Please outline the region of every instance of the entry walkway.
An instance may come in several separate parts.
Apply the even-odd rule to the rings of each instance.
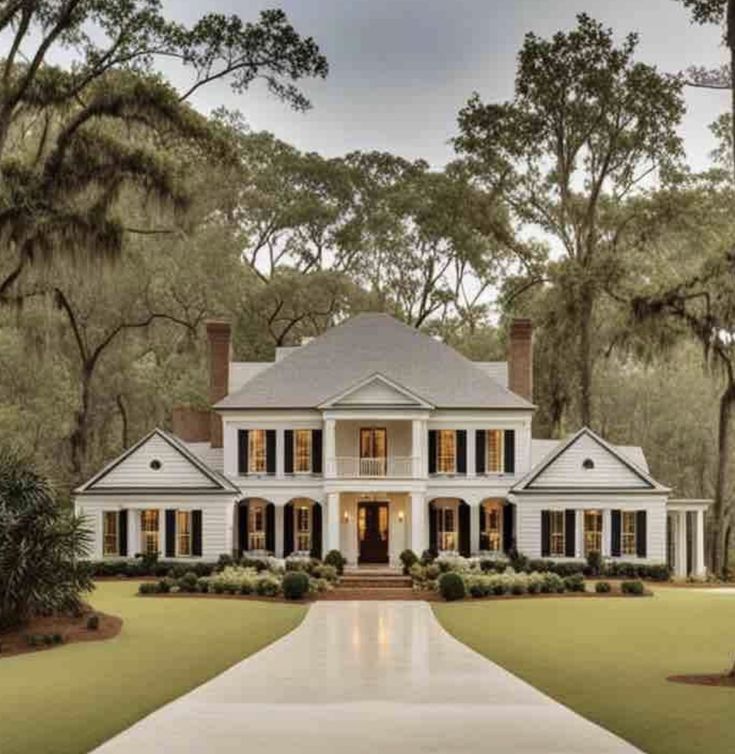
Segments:
[[[97,754],[241,754],[245,751],[269,754],[343,752],[354,754],[383,754],[503,752],[545,754],[634,753],[637,749],[554,701],[452,638],[437,622],[428,604],[420,602],[319,602],[312,606],[304,622],[292,633],[191,692],[164,707],[101,746]]]

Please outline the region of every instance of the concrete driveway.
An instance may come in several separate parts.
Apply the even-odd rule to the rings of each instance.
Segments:
[[[344,752],[351,754],[379,754],[504,752],[553,754],[632,753],[638,749],[579,716],[461,644],[444,631],[425,602],[319,602],[312,607],[303,623],[292,633],[129,728],[96,750],[100,754],[240,754],[254,751],[266,754]]]

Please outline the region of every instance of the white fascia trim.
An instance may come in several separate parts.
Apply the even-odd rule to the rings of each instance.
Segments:
[[[430,409],[434,408],[433,404],[404,386],[392,380],[379,372],[375,372],[351,385],[339,393],[329,398],[317,407],[321,409],[326,409],[333,408],[351,394],[356,392],[367,385],[375,381],[381,382],[388,387],[411,400],[417,406],[409,406],[408,408],[422,407],[420,408]],[[407,408],[401,404],[395,404],[397,409]],[[346,408],[352,409],[356,407],[351,405]]]

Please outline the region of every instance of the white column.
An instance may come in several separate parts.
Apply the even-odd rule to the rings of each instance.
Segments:
[[[695,576],[700,578],[706,576],[705,553],[704,520],[704,511],[700,509],[696,511],[696,523],[694,545],[694,556],[693,571]]]
[[[607,509],[602,511],[603,520],[602,518],[602,552],[601,554],[603,558],[610,557],[612,552],[611,541],[611,510]]]
[[[471,428],[467,430],[467,477],[474,477],[476,474],[476,428]],[[479,547],[479,537],[477,541]]]
[[[675,545],[675,576],[679,578],[686,578],[687,574],[686,548],[687,538],[687,518],[686,511],[679,511],[676,516]]]
[[[128,509],[128,557],[132,558],[141,551],[140,532],[140,510]]]
[[[575,518],[575,557],[577,558],[584,557],[585,548],[584,547],[584,510],[577,510]]]
[[[334,478],[336,475],[336,463],[335,459],[336,453],[336,421],[333,419],[327,419],[324,423],[324,474],[325,478]]]
[[[470,504],[470,554],[475,555],[479,552],[480,546],[480,526],[479,513],[480,503]]]
[[[424,420],[418,419],[412,419],[412,435],[411,454],[413,458],[412,467],[412,474],[413,478],[421,478],[426,476],[426,464],[424,459],[423,444],[423,440],[426,430],[426,424]]]
[[[327,495],[327,541],[326,550],[340,550],[340,498],[339,493],[332,492]]]
[[[283,505],[275,505],[275,556],[280,558],[284,556],[284,516],[285,510]]]
[[[424,550],[429,548],[427,525],[427,506],[424,493],[418,493],[414,492],[410,494],[411,506],[411,548],[416,554],[420,556]]]
[[[284,455],[285,438],[284,429],[276,429],[276,478],[283,478],[285,475]]]
[[[225,547],[224,552],[228,554],[232,554],[236,547],[234,534],[235,526],[235,519],[236,503],[228,503],[225,508]]]

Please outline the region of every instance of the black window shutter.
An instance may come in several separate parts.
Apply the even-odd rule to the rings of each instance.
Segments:
[[[621,555],[621,510],[611,510],[611,556],[618,557]]]
[[[475,435],[475,470],[477,474],[484,474],[486,469],[485,461],[486,449],[486,430],[476,430]]]
[[[284,506],[284,557],[288,557],[294,550],[294,504],[290,502]]]
[[[248,430],[238,430],[238,474],[247,474],[249,469],[248,456]]]
[[[644,509],[640,511],[637,511],[636,520],[637,556],[643,558],[647,557],[647,513]]]
[[[201,556],[203,551],[202,548],[203,521],[202,510],[192,510],[192,556]]]
[[[459,534],[459,554],[465,557],[469,557],[471,552],[470,537],[470,506],[464,502],[460,502],[458,512]]]
[[[322,474],[322,432],[321,428],[316,430],[312,430],[312,472],[316,474]]]
[[[429,505],[429,535],[430,539],[429,544],[429,549],[433,551],[438,551],[438,512],[433,503]]]
[[[322,509],[320,504],[314,503],[312,510],[312,556],[319,559],[322,559],[322,539],[323,535],[322,530]]]
[[[514,521],[514,515],[515,505],[511,503],[506,503],[503,508],[503,550],[507,553],[511,551],[515,540]]]
[[[275,474],[276,468],[276,430],[266,430],[266,472],[269,474]]]
[[[568,557],[575,557],[576,553],[576,510],[565,510],[565,555]]]
[[[480,551],[489,550],[489,542],[487,534],[485,530],[485,518],[484,513],[485,511],[483,503],[478,506],[479,518],[480,544]]]
[[[127,557],[128,543],[128,510],[120,510],[118,516],[118,554],[123,557]]]
[[[428,451],[429,455],[428,462],[428,474],[436,474],[437,448],[437,443],[436,430],[429,430],[428,435]]]
[[[504,472],[508,474],[515,474],[515,430],[507,429],[504,433]]]
[[[293,430],[287,429],[284,432],[284,473],[288,474],[292,474],[294,470],[294,434]]]
[[[172,509],[167,509],[165,512],[165,553],[166,557],[176,557],[176,510]]]
[[[266,506],[266,551],[273,553],[275,549],[275,505],[269,502]]]
[[[248,550],[248,519],[249,507],[247,502],[241,502],[238,506],[238,529],[239,535],[238,552],[241,553]]]
[[[467,474],[467,434],[466,430],[456,430],[456,470],[458,474]]]
[[[551,550],[550,516],[550,511],[544,509],[541,513],[541,553],[542,557],[549,557]]]

